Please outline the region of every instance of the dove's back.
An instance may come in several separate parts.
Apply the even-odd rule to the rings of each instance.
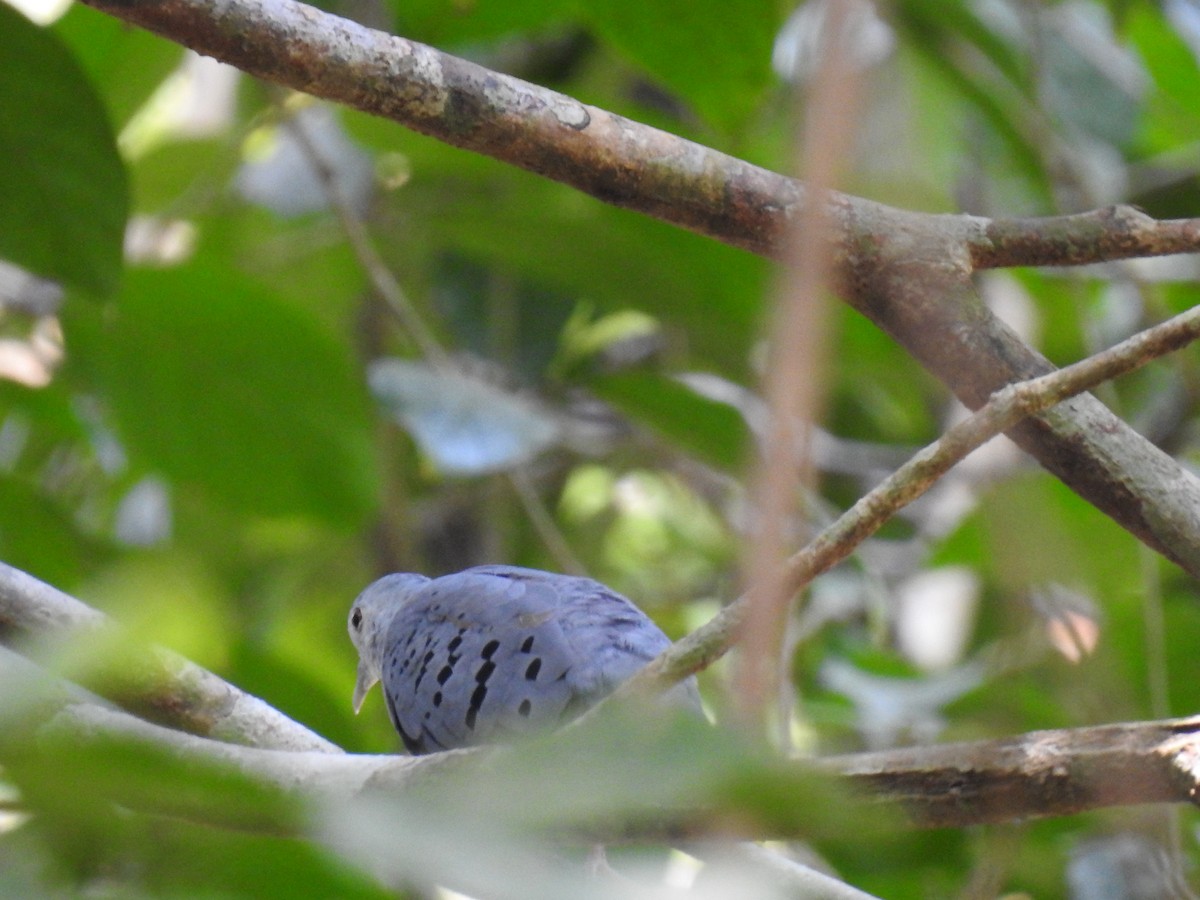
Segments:
[[[669,638],[632,603],[594,580],[508,566],[484,566],[420,583],[397,581],[395,607],[382,606],[391,620],[376,623],[386,629],[379,647],[379,673],[391,718],[410,753],[423,753],[484,743],[501,743],[530,731],[549,729],[565,723],[598,701],[669,646]],[[675,688],[679,701],[699,709],[694,680]],[[388,579],[380,579],[368,591],[388,591]]]

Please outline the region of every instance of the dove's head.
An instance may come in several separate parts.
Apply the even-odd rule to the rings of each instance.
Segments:
[[[348,616],[348,630],[351,640],[360,654],[353,700],[355,713],[359,711],[369,690],[380,678],[388,630],[396,612],[406,603],[413,593],[429,581],[425,576],[409,573],[399,573],[386,576],[372,583],[355,600]]]

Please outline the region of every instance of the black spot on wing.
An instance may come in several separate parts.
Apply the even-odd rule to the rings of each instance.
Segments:
[[[421,665],[413,685],[414,689],[419,689],[421,683],[428,671],[429,666],[435,655],[434,650],[429,650],[423,655]],[[429,645],[428,639],[425,646]]]
[[[480,682],[472,693],[465,719],[465,723],[469,729],[474,730],[476,724],[478,713],[487,695],[487,686]]]
[[[385,691],[385,700],[389,716],[405,747],[411,754],[418,755],[426,752],[424,743],[419,735],[410,734],[402,722],[391,694]]]

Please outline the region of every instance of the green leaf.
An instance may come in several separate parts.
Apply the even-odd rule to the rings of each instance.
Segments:
[[[390,0],[389,4],[395,11],[395,29],[398,34],[443,48],[449,45],[490,40],[510,36],[518,32],[537,31],[565,20],[566,0],[473,0],[469,2],[449,2],[445,0]]]
[[[749,443],[749,432],[741,415],[731,406],[702,396],[675,380],[650,373],[624,373],[597,378],[589,385],[601,397],[665,436],[678,447],[688,450],[701,460],[728,471],[740,471],[745,464],[745,453]]]
[[[339,746],[350,748],[357,739],[351,699],[352,693],[350,683],[342,694],[334,695],[314,670],[342,663],[347,680],[352,684],[355,666],[347,654],[323,656],[314,660],[312,667],[307,669],[296,664],[282,654],[251,641],[240,641],[232,650],[232,656],[226,676],[245,691],[261,698],[297,721],[302,722]],[[387,726],[391,740],[385,746],[390,750],[398,746],[398,739],[385,715],[381,715],[381,725]],[[330,617],[330,621],[339,621],[344,610],[337,609],[337,618]]]
[[[1125,36],[1137,51],[1152,80],[1153,88],[1147,94],[1142,123],[1142,140],[1150,154],[1174,150],[1193,141],[1200,125],[1200,68],[1191,50],[1157,8],[1139,7],[1131,12],[1125,27]],[[1189,153],[1179,160],[1181,171],[1190,173],[1195,165]]]
[[[25,747],[15,753],[5,750],[31,800],[53,816],[70,821],[81,811],[98,817],[105,814],[105,797],[139,808],[173,814],[201,815],[213,822],[254,829],[284,827],[301,819],[298,801],[215,760],[206,764],[179,760],[165,749],[137,739],[98,732],[82,746],[74,736],[56,735],[41,740],[34,752]],[[80,799],[86,793],[91,809],[81,810]]]
[[[103,14],[82,5],[74,5],[52,28],[68,45],[106,103],[113,122],[122,127],[148,99],[181,60],[184,51],[181,46],[142,29],[131,27],[117,18]]]
[[[979,515],[984,523],[991,546],[987,561],[997,582],[1009,593],[1020,593],[1033,585],[1056,582],[1081,590],[1093,591],[1103,599],[1134,595],[1140,588],[1136,541],[1061,483],[1041,472],[1031,472],[1012,478],[981,496]]]
[[[62,42],[53,34],[34,25],[7,5],[0,4],[0,110],[0,223],[0,255],[42,276],[98,293],[112,292],[121,273],[123,233],[129,204],[126,175],[105,110],[92,84]]]
[[[993,130],[1003,145],[1003,164],[1022,177],[1041,202],[1048,205],[1052,195],[1048,176],[1042,161],[1042,151],[1029,136],[1030,129],[1026,122],[1032,108],[1031,91],[1022,58],[1001,36],[995,33],[960,0],[945,3],[938,0],[910,0],[899,7],[896,23],[907,47],[911,47],[940,78],[943,88],[961,96]],[[997,73],[962,50],[964,42],[980,52],[996,67]],[[1008,209],[1013,215],[1023,210]]]
[[[625,209],[611,207],[570,188],[348,110],[343,117],[354,139],[404,155],[413,177],[401,194],[405,212],[423,225],[395,252],[441,254],[450,249],[472,264],[491,267],[495,274],[520,277],[522,290],[540,287],[570,298],[584,298],[605,313],[637,308],[686,333],[683,341],[695,366],[738,378],[745,377],[746,349],[758,335],[762,300],[769,282],[770,264],[760,257]],[[416,263],[412,256],[404,256],[404,268],[411,270]]]
[[[61,509],[55,501],[24,479],[3,475],[0,479],[0,556],[6,563],[25,570],[53,583],[64,585],[76,583],[88,569],[105,558],[111,551],[100,542],[86,535],[73,519],[67,510]]]
[[[1029,82],[1028,64],[1012,46],[977,15],[976,5],[962,0],[905,0],[897,7],[898,22],[918,44],[931,39],[936,42],[961,41],[969,43],[986,56],[988,60],[1014,84],[1028,90]]]
[[[407,896],[381,886],[370,874],[354,870],[314,842],[226,831],[184,822],[160,823],[139,849],[147,858],[148,867],[145,876],[151,896],[250,898],[292,900],[297,897],[335,897],[341,900],[393,900]]]
[[[114,313],[103,321],[78,314],[68,318],[67,332],[77,365],[89,367],[102,386],[128,450],[146,464],[181,482],[198,484],[242,512],[273,515],[306,514],[342,527],[354,527],[373,509],[377,476],[371,441],[371,415],[365,387],[349,363],[350,353],[309,317],[248,280],[197,265],[166,271],[131,271]]]
[[[63,881],[83,888],[94,879],[121,872],[121,896],[187,896],[279,898],[300,896],[360,898],[392,897],[366,873],[356,872],[312,842],[250,833],[254,830],[300,831],[308,817],[299,803],[221,763],[179,759],[168,750],[134,739],[99,733],[82,741],[58,734],[34,742],[35,729],[25,728],[0,751],[9,774],[36,815],[30,826],[0,836],[0,861],[19,847],[38,862],[48,862],[39,895],[60,895]],[[168,815],[146,815],[114,807],[110,799],[124,805],[161,811]],[[191,824],[172,815],[198,818],[205,824]]]
[[[938,435],[940,412],[945,390],[929,375],[893,340],[872,323],[843,305],[832,312],[838,323],[832,328],[838,342],[832,358],[854,360],[853,366],[832,366],[826,425],[835,434],[848,439],[921,444]]]
[[[773,77],[771,67],[773,42],[783,22],[782,7],[776,0],[744,0],[731,9],[730,4],[721,0],[610,0],[606,2],[582,4],[580,12],[604,39],[676,94],[716,127],[724,131],[736,131],[756,109]]]
[[[231,177],[236,167],[237,157],[231,153],[227,141],[223,139],[212,138],[191,140],[172,140],[155,146],[129,163],[136,212],[154,213],[166,209],[178,209],[182,198],[199,184],[202,190],[215,183],[225,184],[221,177]]]
[[[463,168],[447,166],[444,183],[408,190],[409,208],[420,211],[428,239],[439,239],[470,257],[570,296],[587,298],[606,313],[635,307],[685,331],[687,345],[702,366],[738,377],[744,371],[745,349],[756,337],[769,264],[750,254],[631,212],[609,207],[566,188],[518,171],[488,166],[487,178],[472,184]],[[461,153],[437,158],[445,163],[467,157]],[[425,173],[428,179],[443,175],[441,171]]]

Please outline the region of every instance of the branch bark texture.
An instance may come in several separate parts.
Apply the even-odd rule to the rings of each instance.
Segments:
[[[760,255],[774,256],[807,195],[800,182],[406,39],[373,30],[291,0],[164,0],[152,3],[86,0],[87,4],[272,82],[394,120],[408,128],[562,182],[606,202],[633,209]],[[976,293],[969,278],[978,267],[1025,264],[1070,264],[1200,250],[1200,230],[1195,221],[1157,223],[1127,208],[1046,220],[1002,220],[908,213],[847,195],[832,195],[828,215],[835,227],[835,260],[842,297],[895,338],[973,409],[1002,385],[1048,372],[1053,367],[993,316]],[[1080,397],[1064,408],[1016,427],[1011,436],[1061,480],[1154,549],[1200,577],[1200,482],[1139,436],[1092,397]]]
[[[1200,718],[1036,732],[1005,740],[937,745],[793,762],[802,773],[818,768],[841,778],[877,802],[900,805],[913,823],[921,827],[954,827],[1068,815],[1105,808],[1152,803],[1195,803],[1200,781]],[[506,750],[486,747],[414,757],[289,752],[232,745],[166,729],[113,709],[73,698],[44,720],[39,739],[65,741],[80,749],[118,737],[199,767],[228,766],[295,801],[343,802],[381,789],[398,796]],[[109,799],[144,811],[177,816],[223,826],[285,834],[303,834],[305,818],[286,806],[275,812],[248,807],[214,813],[211,802],[191,792],[166,797],[160,792],[142,797],[118,793]],[[663,810],[653,824],[611,822],[612,833],[588,835],[594,840],[669,840],[726,837],[734,809],[705,811],[708,805],[702,796],[691,809]],[[747,839],[796,838],[803,834],[758,834],[750,827]],[[214,820],[213,815],[233,815],[233,819]]]
[[[926,746],[789,763],[804,771],[819,767],[845,779],[881,802],[899,802],[914,822],[925,827],[952,827],[1038,817],[1066,815],[1106,807],[1148,803],[1195,802],[1200,785],[1200,716],[1187,719],[1040,732],[1002,740]],[[28,718],[21,729],[0,729],[0,750],[27,738],[30,723],[38,731],[34,739],[63,741],[78,752],[109,745],[115,737],[166,754],[186,765],[230,767],[288,799],[341,801],[381,789],[400,794],[465,765],[475,770],[503,748],[479,748],[414,757],[330,753],[320,746],[279,749],[226,742],[157,725],[115,708],[44,672],[18,654],[0,647],[0,682],[21,693]],[[168,797],[156,790],[152,795],[122,795],[109,798],[134,808],[232,827],[280,833],[300,833],[305,826],[297,807],[277,807],[278,814],[246,805],[226,810],[191,791]],[[650,834],[613,824],[615,839],[724,836],[730,817],[698,815],[697,808],[663,812]],[[31,579],[18,592],[2,591],[4,621],[43,619],[52,608],[28,600],[41,583]],[[63,594],[53,601],[67,600],[68,615],[99,621],[100,614]],[[259,701],[248,714],[274,722],[281,715]],[[795,837],[787,834],[747,834],[753,838]],[[173,687],[186,696],[187,681]],[[260,726],[247,729],[252,734],[264,733]],[[694,798],[702,810],[705,798]],[[705,822],[718,833],[705,832]]]
[[[103,679],[108,688],[96,687],[113,701],[158,721],[190,733],[252,746],[284,750],[341,753],[341,749],[262,701],[182,657],[157,647],[130,647],[122,662],[126,664],[115,680]],[[99,611],[17,569],[0,562],[0,642],[18,647],[38,642],[81,640],[104,634],[130,644],[129,638],[120,636],[117,625]]]
[[[1034,732],[1008,740],[940,745],[827,758],[822,763],[882,799],[900,801],[916,822],[926,827],[949,827],[1041,817],[1063,816],[1105,807],[1167,802],[1195,802],[1200,744],[1200,718],[1112,725],[1087,728]]]
[[[787,589],[794,595],[817,576],[837,565],[906,505],[919,497],[953,466],[983,444],[1033,414],[1075,401],[1081,393],[1200,338],[1200,306],[1129,338],[1111,348],[1065,368],[1000,389],[984,406],[946,432],[939,440],[926,447],[872,489],[785,563],[783,576]],[[621,694],[660,689],[703,669],[726,652],[737,638],[747,614],[749,597],[741,596],[709,621],[663,652],[617,692]]]

